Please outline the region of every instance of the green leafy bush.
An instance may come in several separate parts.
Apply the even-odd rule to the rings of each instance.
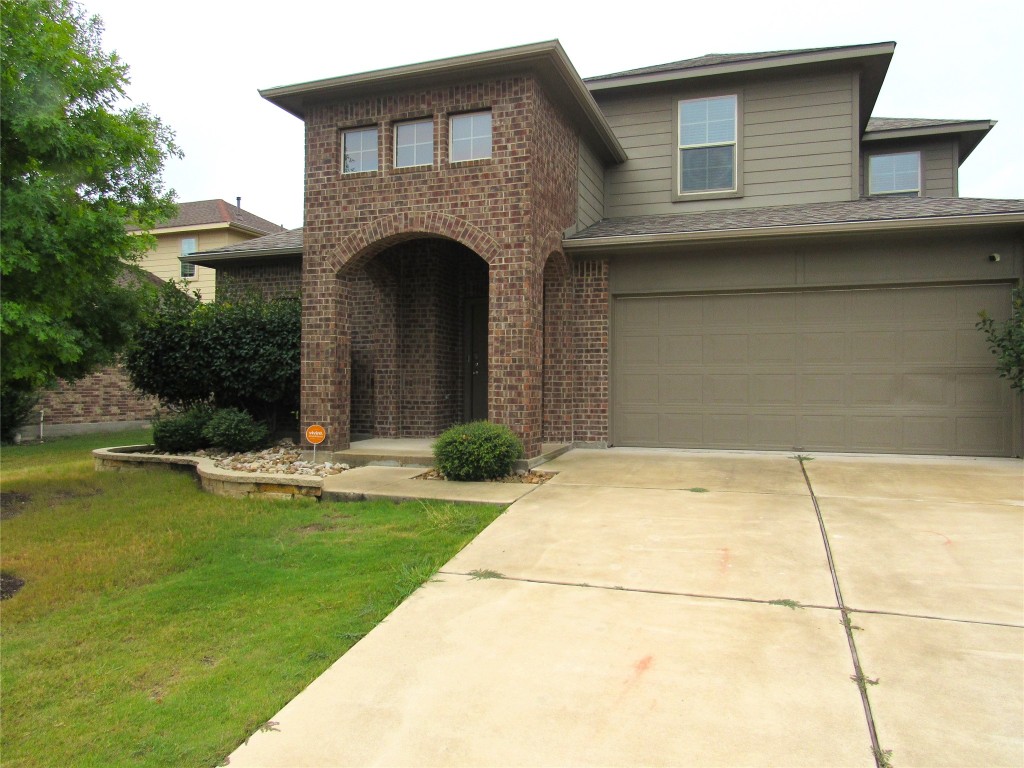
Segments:
[[[279,299],[268,301],[254,294],[204,305],[169,282],[161,291],[159,300],[135,334],[125,357],[124,364],[134,387],[172,407],[186,407],[195,403],[211,401],[219,408],[235,408],[246,411],[275,427],[286,426],[299,407],[301,308],[298,299]]]
[[[448,480],[469,481],[493,479],[509,475],[516,461],[523,456],[523,447],[518,437],[506,426],[483,421],[452,426],[435,441],[433,449],[438,468]]]
[[[975,326],[986,335],[990,350],[997,356],[996,366],[999,376],[1008,379],[1012,388],[1024,391],[1024,289],[1019,286],[1012,290],[1010,318],[1001,323],[997,323],[983,311],[979,314],[981,319]]]
[[[38,402],[40,394],[24,382],[4,382],[0,387],[0,441],[7,443],[13,440],[18,428],[27,422],[31,412]]]
[[[214,447],[233,452],[246,452],[262,447],[269,439],[269,431],[265,424],[258,421],[246,412],[233,408],[218,409],[209,419],[203,431],[204,438]]]
[[[204,404],[199,404],[175,416],[158,418],[153,424],[153,441],[157,450],[173,453],[190,453],[210,446],[210,442],[204,435],[204,430],[213,413],[212,408]]]

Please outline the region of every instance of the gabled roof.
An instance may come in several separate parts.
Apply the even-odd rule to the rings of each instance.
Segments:
[[[957,137],[959,148],[959,164],[965,160],[996,124],[994,120],[964,120],[872,117],[868,122],[863,137],[864,141],[883,141],[910,138],[922,138],[945,135]]]
[[[518,70],[533,71],[558,103],[568,111],[585,135],[606,159],[615,162],[625,162],[626,154],[612,129],[557,40],[543,42],[480,53],[260,90],[261,96],[294,115],[303,119],[309,106],[328,99],[339,99],[443,85],[472,78],[476,79],[502,75]]]
[[[162,229],[195,227],[214,224],[226,224],[252,232],[264,234],[284,231],[283,227],[220,199],[177,203],[178,213],[174,218],[155,227],[152,231],[157,232]]]
[[[762,237],[881,231],[893,229],[919,229],[945,226],[1007,224],[1024,228],[1024,200],[997,200],[966,198],[947,198],[871,197],[851,201],[713,211],[653,216],[637,216],[603,220],[562,241],[569,250],[596,250],[701,241],[740,239],[753,236]]]
[[[874,107],[895,48],[894,41],[860,45],[729,54],[713,54],[611,74],[587,78],[583,81],[591,91],[596,92],[731,75],[749,76],[753,73],[786,68],[794,72],[827,67],[844,66],[860,71],[861,130],[865,128],[867,119]]]
[[[248,261],[274,257],[287,258],[302,255],[303,243],[303,229],[299,228],[283,231],[216,249],[201,251],[179,258],[182,262],[196,264],[200,266],[213,267],[227,263],[237,264]]]

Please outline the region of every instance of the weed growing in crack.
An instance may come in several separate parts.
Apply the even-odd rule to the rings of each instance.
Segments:
[[[695,493],[706,493],[710,491],[706,488],[698,487],[692,487],[692,488],[685,489],[689,491]]]
[[[885,750],[880,747],[874,747],[873,751],[876,762],[877,768],[892,768],[891,758],[892,750]]]
[[[769,605],[783,606],[794,610],[803,607],[798,601],[787,599],[776,599],[776,600],[767,601]]]
[[[505,577],[503,573],[488,569],[477,569],[469,572],[469,574],[473,580],[496,579],[504,579]]]
[[[798,454],[790,457],[798,461],[802,464],[805,462],[809,462],[814,460],[814,458],[810,456]]]

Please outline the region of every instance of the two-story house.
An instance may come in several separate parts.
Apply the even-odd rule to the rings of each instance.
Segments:
[[[873,118],[872,111],[895,47],[893,43],[704,57],[582,80],[556,41],[265,90],[262,96],[306,122],[305,229],[191,257],[241,285],[300,286],[304,301],[302,423],[324,423],[331,447],[345,448],[352,435],[428,437],[459,421],[486,417],[513,427],[533,457],[548,443],[595,445],[1009,455],[1021,453],[1021,403],[994,371],[994,360],[975,324],[979,310],[1007,317],[1011,290],[1024,274],[1024,201],[957,198],[957,169],[992,127],[992,122]]]

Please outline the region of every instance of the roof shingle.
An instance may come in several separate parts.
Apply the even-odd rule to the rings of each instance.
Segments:
[[[222,223],[233,224],[253,231],[270,234],[285,231],[283,227],[220,199],[179,203],[177,216],[157,226],[155,230],[166,228],[180,228]]]

